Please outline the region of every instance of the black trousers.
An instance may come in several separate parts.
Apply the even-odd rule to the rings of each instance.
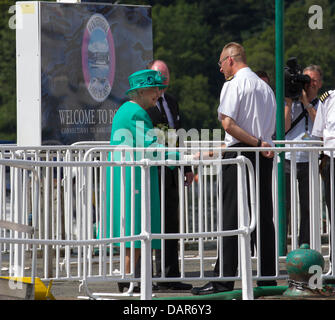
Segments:
[[[178,180],[178,168],[173,169],[165,168],[165,233],[179,233],[179,203]],[[172,239],[168,240],[165,240],[165,277],[179,277],[180,275],[179,265],[178,246],[178,239]],[[159,276],[161,275],[161,250],[155,250],[155,257],[156,275]],[[161,190],[160,169],[159,167],[159,185]]]
[[[323,156],[320,166],[320,171],[322,178],[324,182],[325,194],[325,199],[328,212],[329,221],[331,222],[331,175],[330,169],[331,169],[329,156],[325,155]],[[335,158],[334,160],[334,183],[335,185]],[[331,239],[331,243],[333,237],[332,232],[330,233]],[[330,259],[332,262],[332,256],[331,254]],[[335,202],[334,204],[334,213],[335,211]],[[335,200],[335,194],[334,196],[334,202]],[[334,185],[334,190],[335,190],[335,186]]]
[[[272,172],[273,160],[264,157],[260,155],[259,158],[260,172],[260,220],[256,227],[260,229],[260,243],[257,248],[260,249],[261,264],[261,275],[266,276],[275,275],[275,234],[273,220],[272,187]],[[223,208],[222,212],[223,226],[223,231],[237,229],[238,225],[237,172],[237,164],[231,164],[222,166],[223,186]],[[236,276],[238,264],[238,236],[232,236],[230,237],[223,237],[223,244],[222,251],[218,253],[223,257],[223,276]],[[241,154],[251,160],[254,167],[256,162],[255,153],[251,152],[245,152]],[[238,154],[235,152],[226,152],[223,159],[235,158]],[[214,270],[214,275],[219,275],[220,266],[220,262],[218,257]],[[228,289],[232,290],[234,286],[234,281],[220,282],[225,285]],[[256,243],[256,229],[251,235],[253,243]],[[238,144],[234,146],[242,147],[247,145],[242,144]]]
[[[330,166],[330,158],[326,155],[325,154],[323,160],[322,158],[321,167],[321,175],[324,182],[325,191],[325,195],[326,207],[327,205],[329,219],[331,219],[331,185]],[[334,184],[335,182],[335,158],[334,160]],[[334,205],[334,211],[335,209],[335,203]],[[334,197],[334,202],[335,200],[335,195]],[[335,191],[335,187],[334,185],[334,189]]]
[[[298,181],[298,188],[300,204],[300,216],[299,239],[299,246],[305,243],[310,244],[310,229],[309,206],[309,162],[304,162],[302,163],[297,163],[297,173],[296,178]],[[286,205],[287,225],[288,227],[289,219],[289,214],[291,211],[291,195],[290,172],[291,172],[290,167],[291,162],[289,160],[285,160],[285,168],[286,190]]]

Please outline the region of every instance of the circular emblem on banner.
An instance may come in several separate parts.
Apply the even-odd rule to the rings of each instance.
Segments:
[[[94,14],[87,23],[83,38],[82,49],[82,66],[85,83],[88,90],[91,96],[95,101],[102,102],[107,98],[111,91],[113,84],[115,72],[115,53],[114,42],[110,27],[108,22],[102,14]]]

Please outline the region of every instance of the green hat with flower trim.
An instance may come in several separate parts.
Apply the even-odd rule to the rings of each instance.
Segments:
[[[164,82],[165,78],[159,71],[148,69],[144,69],[146,70],[141,70],[134,73],[129,76],[128,78],[130,86],[130,89],[126,91],[126,95],[127,94],[132,91],[138,89],[152,87],[157,87],[160,89],[166,88],[167,86],[168,85],[163,85],[163,80]]]

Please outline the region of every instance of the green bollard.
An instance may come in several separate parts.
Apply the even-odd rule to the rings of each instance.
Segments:
[[[318,251],[310,249],[309,244],[303,244],[299,249],[292,251],[287,255],[286,262],[286,266],[289,277],[289,286],[287,290],[283,293],[283,296],[297,297],[304,296],[320,296],[320,291],[310,287],[310,280],[314,273],[314,271],[311,272],[311,267],[313,267],[312,271],[319,267],[322,273],[325,262],[323,257]]]

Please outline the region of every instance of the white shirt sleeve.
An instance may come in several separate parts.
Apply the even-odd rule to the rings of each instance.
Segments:
[[[324,114],[323,116],[324,109],[324,105],[321,103],[320,103],[317,110],[316,117],[314,121],[312,132],[312,135],[318,137],[323,137],[324,121]]]
[[[229,117],[236,121],[238,114],[239,109],[240,101],[238,90],[238,86],[232,80],[225,83],[221,91],[220,98],[220,104],[218,108],[218,117],[221,122],[222,118],[222,114]]]

